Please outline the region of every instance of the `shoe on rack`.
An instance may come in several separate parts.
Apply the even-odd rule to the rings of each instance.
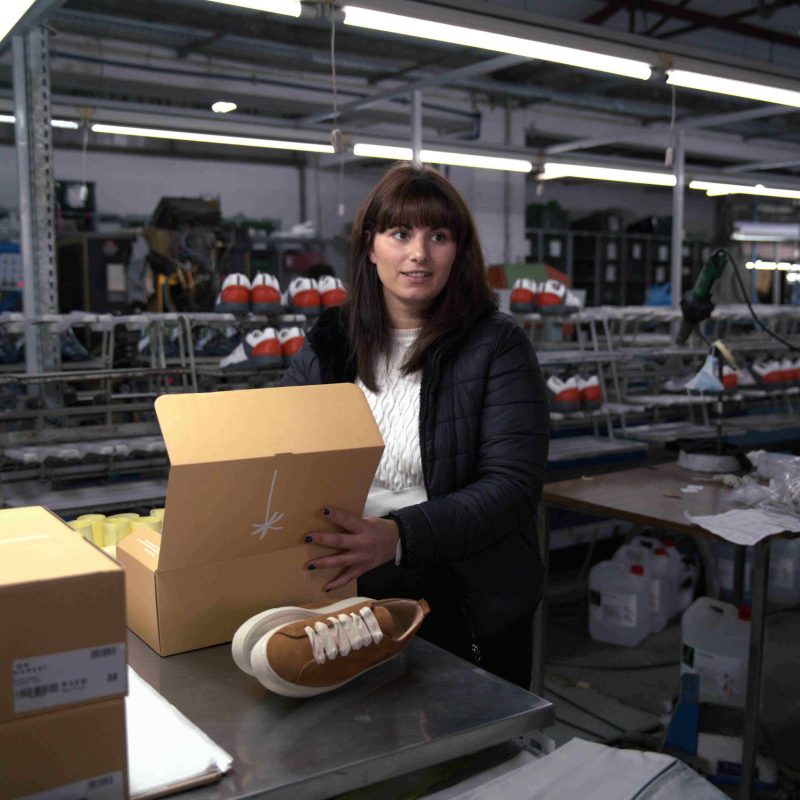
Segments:
[[[310,612],[306,618],[273,628],[256,642],[251,651],[251,671],[263,686],[278,694],[293,697],[309,697],[339,688],[365,672],[399,655],[409,643],[430,610],[425,600],[387,599],[356,602],[333,614]]]
[[[793,360],[793,382],[796,384],[800,384],[800,356],[799,356]]]
[[[61,333],[59,337],[61,356],[62,360],[66,362],[81,362],[88,361],[90,357],[89,353],[77,337],[72,327],[68,327]]]
[[[780,360],[780,367],[783,378],[783,385],[786,387],[792,387],[796,381],[795,362],[791,357],[787,356]]]
[[[278,331],[278,338],[281,344],[284,358],[287,361],[303,348],[305,340],[305,336],[302,330],[298,327],[292,327],[288,328],[283,328]]]
[[[784,383],[784,376],[780,362],[774,359],[769,359],[765,360],[757,360],[751,366],[751,372],[756,380],[757,384],[765,388],[782,388]]]
[[[290,283],[286,295],[286,304],[290,313],[303,314],[310,316],[318,315],[322,308],[322,300],[316,280],[309,278],[296,277]]]
[[[725,391],[734,391],[738,388],[739,380],[739,371],[728,364],[724,364],[722,370],[722,383]]]
[[[510,310],[514,313],[533,313],[536,309],[538,298],[538,291],[537,284],[533,279],[527,278],[521,278],[514,281],[510,296]]]
[[[373,602],[371,598],[356,597],[344,599],[323,607],[317,608],[298,606],[289,606],[270,609],[255,615],[240,625],[234,635],[231,646],[233,658],[238,667],[247,674],[253,675],[251,664],[251,653],[258,640],[277,627],[306,619],[311,615],[321,615],[337,613],[353,605]]]
[[[553,279],[549,279],[538,286],[537,304],[538,312],[542,314],[560,314],[571,313],[580,310],[581,304],[577,297],[560,281]]]
[[[583,410],[594,410],[602,407],[602,391],[599,380],[598,375],[591,375],[587,377],[577,376],[577,380],[580,397],[580,405]]]
[[[211,327],[205,329],[198,338],[195,344],[195,354],[198,356],[213,357],[222,357],[231,353],[239,343],[239,336],[237,330],[232,326],[228,326],[221,330]]]
[[[219,313],[245,314],[249,312],[251,299],[251,284],[246,275],[239,273],[231,273],[224,279],[220,293],[216,300],[214,310]]]
[[[695,391],[701,393],[719,393],[724,391],[724,386],[719,376],[719,361],[716,356],[709,354],[698,372],[688,380],[684,388],[690,392]]]
[[[220,361],[220,367],[224,370],[253,370],[283,366],[282,348],[274,328],[269,327],[262,330],[251,331],[245,337],[244,341],[237,346],[231,353]]]
[[[260,315],[281,314],[281,294],[278,280],[274,275],[263,272],[258,272],[252,282],[250,300],[252,312]]]
[[[341,279],[334,276],[322,276],[318,281],[318,289],[321,296],[322,308],[328,308],[343,305],[347,298],[347,292],[344,284]]]
[[[571,376],[565,379],[553,375],[547,381],[548,394],[551,411],[562,413],[573,413],[581,410],[581,396],[577,376]]]

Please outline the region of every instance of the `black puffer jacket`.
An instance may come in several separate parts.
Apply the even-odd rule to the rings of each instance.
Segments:
[[[369,596],[452,596],[466,617],[473,638],[488,638],[536,607],[540,599],[543,569],[537,546],[535,516],[541,494],[548,447],[549,416],[545,385],[533,350],[524,333],[511,318],[488,307],[429,349],[422,372],[420,405],[420,450],[429,501],[397,510],[389,515],[399,526],[403,554],[401,566],[386,565],[363,576]],[[345,311],[336,309],[324,312],[282,381],[284,386],[355,381],[356,373],[349,347]]]

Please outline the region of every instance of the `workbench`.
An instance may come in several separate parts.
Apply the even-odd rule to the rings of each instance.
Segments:
[[[694,473],[683,469],[674,462],[655,466],[647,466],[546,484],[543,491],[541,537],[543,553],[547,553],[549,537],[546,508],[552,506],[615,519],[620,519],[685,535],[718,538],[688,520],[686,515],[711,515],[730,510],[726,502],[731,490],[712,480],[710,474]],[[755,565],[753,579],[751,636],[749,649],[745,723],[743,737],[742,780],[739,796],[741,800],[751,800],[755,775],[754,771],[758,732],[770,538],[766,537],[755,545]],[[543,629],[546,610],[541,607],[535,621],[535,648],[534,691],[540,691],[544,673],[545,646]],[[734,593],[741,590],[744,567],[743,548],[737,547],[737,570]],[[702,484],[703,491],[693,493],[680,492],[688,484]]]
[[[322,799],[481,750],[553,724],[555,712],[552,704],[416,637],[399,657],[372,670],[334,692],[306,699],[292,699],[273,694],[235,667],[228,644],[161,658],[131,632],[129,636],[129,664],[138,674],[234,758],[233,769],[219,783],[190,790],[179,795],[186,800],[238,800],[260,798]]]

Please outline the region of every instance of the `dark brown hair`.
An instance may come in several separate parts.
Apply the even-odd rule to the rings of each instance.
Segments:
[[[480,309],[496,301],[486,279],[486,268],[474,220],[464,200],[451,182],[434,168],[401,163],[392,167],[374,187],[357,212],[353,225],[350,257],[349,334],[359,377],[370,390],[377,391],[374,370],[376,356],[381,353],[389,355],[392,345],[389,319],[377,270],[369,257],[376,234],[393,227],[424,227],[449,229],[457,246],[456,255],[448,282],[427,310],[423,325],[401,368],[403,375],[422,369],[427,351],[440,338],[456,328]]]

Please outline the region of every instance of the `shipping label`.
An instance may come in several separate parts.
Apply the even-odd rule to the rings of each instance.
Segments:
[[[120,770],[107,774],[50,789],[21,797],[17,800],[123,800],[124,794],[123,777]]]
[[[15,660],[12,664],[12,686],[15,714],[51,708],[125,693],[127,689],[126,643],[120,642],[101,646]]]

